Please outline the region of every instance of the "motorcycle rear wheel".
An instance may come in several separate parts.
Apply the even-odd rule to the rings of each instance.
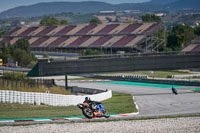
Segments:
[[[83,115],[88,118],[91,119],[95,116],[94,115],[93,111],[87,108],[83,108],[85,109],[82,109]]]

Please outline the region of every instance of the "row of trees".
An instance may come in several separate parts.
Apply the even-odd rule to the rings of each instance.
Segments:
[[[45,18],[44,16],[42,20],[41,18],[40,25],[45,26],[61,25],[67,25],[71,23],[66,19],[60,20],[59,20],[53,17],[45,16]],[[92,24],[101,24],[102,22],[97,18],[95,17],[91,19],[90,22]]]
[[[61,25],[68,25],[69,24],[68,20],[64,19],[59,21],[59,20],[53,17],[45,16],[42,20],[41,18],[40,25],[45,26]]]
[[[2,58],[5,64],[6,63],[7,63],[9,58],[12,59],[13,59],[18,62],[18,65],[24,67],[33,67],[35,64],[37,60],[35,56],[31,53],[30,49],[30,45],[28,41],[24,39],[19,39],[14,45],[8,44],[10,43],[6,44],[5,43],[3,44],[2,53],[0,53],[0,58]]]
[[[160,17],[153,14],[145,14],[147,15],[143,15],[141,18],[143,22],[157,22],[161,21],[161,18]]]

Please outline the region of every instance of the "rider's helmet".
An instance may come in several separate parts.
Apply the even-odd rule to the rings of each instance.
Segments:
[[[89,97],[85,97],[85,101],[90,101],[90,98]]]

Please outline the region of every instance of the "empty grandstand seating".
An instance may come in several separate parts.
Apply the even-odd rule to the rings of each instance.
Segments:
[[[103,44],[112,38],[112,36],[104,36],[100,38],[91,44],[90,47],[101,47],[102,43]]]
[[[58,38],[54,41],[47,46],[49,47],[56,47],[68,39],[70,38],[68,37],[61,37],[59,38]]]
[[[143,24],[137,23],[135,24],[131,24],[127,27],[118,33],[123,34],[128,34],[132,32],[141,26]]]
[[[10,44],[13,45],[15,43],[16,43],[17,40],[21,38],[14,38],[10,40]]]
[[[119,41],[112,45],[112,47],[122,47],[126,45],[131,41],[136,38],[135,34],[134,36],[126,36],[119,40]]]
[[[56,35],[64,35],[68,33],[70,31],[76,27],[75,25],[69,25],[71,26],[67,26],[55,34]]]
[[[3,38],[0,42],[0,47],[2,47],[3,43],[8,43],[14,38],[10,37],[5,37],[7,38]]]
[[[29,28],[28,28],[19,35],[21,36],[26,36],[38,28],[39,27],[31,27]]]
[[[77,47],[86,41],[91,37],[89,36],[82,36],[80,37],[70,44],[68,47]]]
[[[74,35],[79,31],[87,25],[77,25],[79,26],[75,26],[77,27],[73,29],[66,34],[68,35]]]
[[[146,33],[151,32],[160,24],[160,23],[155,23],[142,32],[143,33],[148,32]]]
[[[43,35],[46,35],[57,27],[58,26],[51,26],[47,27],[36,35],[41,35],[39,36]]]
[[[125,47],[131,47],[135,45],[141,41],[143,39],[144,39],[145,36],[144,35],[140,35],[138,36],[131,41],[127,44],[126,43]]]
[[[11,35],[20,29],[22,28],[18,27],[14,29],[7,33],[7,36]]]
[[[80,37],[76,36],[72,36],[74,37],[71,37],[67,40],[62,43],[57,47],[60,47],[65,48],[69,46],[67,45],[69,45]]]
[[[192,49],[193,49],[198,45],[194,44],[192,44],[188,46],[182,50],[183,52],[192,51]]]
[[[67,49],[74,48],[85,48],[89,47],[94,48],[108,48],[110,47],[118,49],[119,48],[131,48],[138,43],[140,43],[142,39],[146,38],[146,34],[149,34],[158,29],[159,23],[146,23],[124,24],[118,24],[112,23],[114,24],[98,24],[100,25],[92,24],[88,24],[61,26],[50,26],[28,27],[21,27],[23,28],[18,27],[9,32],[6,36],[0,39],[0,46],[4,42],[8,43],[9,41],[13,44],[20,38],[26,38],[34,49],[35,50],[38,48],[63,48]],[[200,43],[200,38],[199,41]]]
[[[94,42],[100,38],[99,36],[94,36],[92,37],[80,45],[81,48],[87,48],[88,47]]]
[[[91,24],[87,26],[86,26],[76,33],[74,34],[86,34],[97,26],[96,24]]]
[[[112,45],[119,41],[119,40],[123,38],[123,36],[115,36],[100,46],[102,47],[106,47],[107,48],[108,47],[112,47]]]
[[[198,45],[190,51],[194,52],[199,52],[200,50],[200,45]]]
[[[106,34],[110,32],[118,26],[120,25],[118,24],[112,24],[108,25],[98,32],[96,33],[99,34]]]
[[[39,46],[43,43],[49,39],[49,37],[42,37],[34,41],[31,45],[31,47],[35,47]]]

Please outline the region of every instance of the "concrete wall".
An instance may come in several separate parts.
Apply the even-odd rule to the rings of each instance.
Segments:
[[[112,97],[112,92],[110,89],[109,91],[97,94],[91,95],[78,96],[72,95],[61,95],[57,94],[41,93],[24,92],[12,91],[4,90],[0,90],[0,102],[6,103],[4,102],[11,103],[18,103],[25,104],[23,103],[34,104],[38,104],[36,105],[44,104],[54,106],[63,106],[78,105],[76,104],[81,103],[84,101],[85,97],[89,97],[92,99],[90,100],[98,101],[102,101],[108,99]]]
[[[95,89],[85,88],[74,86],[70,87],[72,86],[68,87],[71,91],[71,93],[76,94],[80,93],[87,94],[96,94],[106,92],[106,91]]]
[[[200,53],[195,53],[197,54],[183,54],[161,55],[157,55],[139,56],[141,55],[135,56],[123,56],[106,58],[88,59],[77,60],[61,62],[51,62],[43,61],[38,63],[38,67],[37,72],[33,72],[35,73],[39,72],[39,76],[55,75],[74,74],[89,73],[110,72],[116,72],[131,71],[152,70],[167,70],[182,69],[195,68],[199,68],[200,66]]]

